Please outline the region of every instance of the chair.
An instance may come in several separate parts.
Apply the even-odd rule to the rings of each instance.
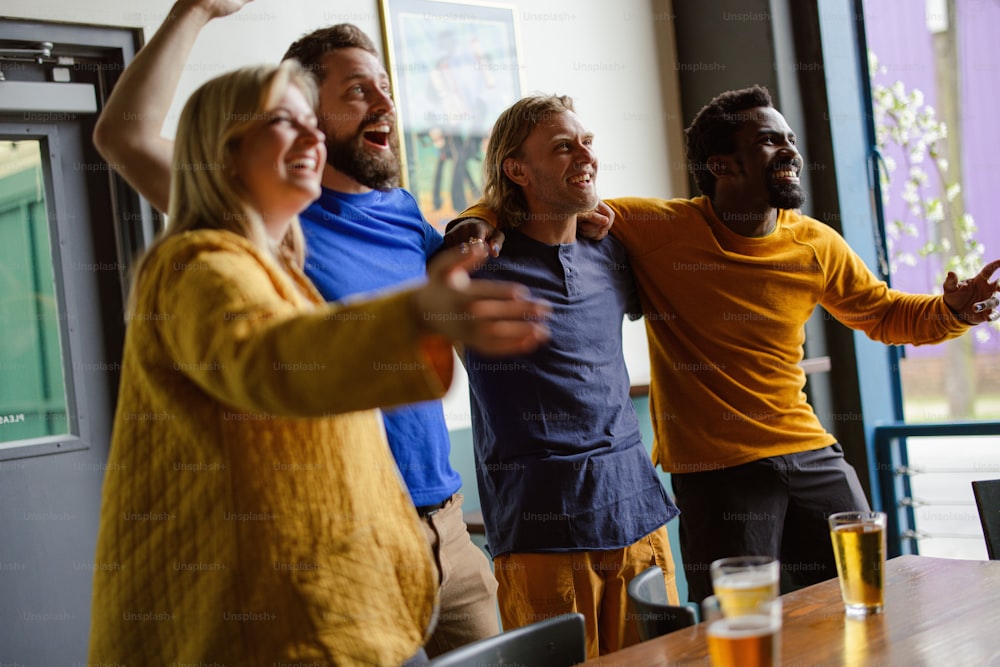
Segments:
[[[578,613],[569,613],[541,621],[463,646],[436,657],[428,663],[428,667],[466,667],[470,665],[518,665],[522,667],[570,667],[586,660],[586,650],[584,617]]]
[[[641,642],[655,637],[694,625],[696,621],[694,612],[690,607],[673,605],[668,602],[663,574],[660,566],[652,566],[633,578],[628,584],[627,593]]]
[[[990,560],[1000,560],[1000,479],[996,480],[972,481],[972,485],[987,547],[988,556]]]

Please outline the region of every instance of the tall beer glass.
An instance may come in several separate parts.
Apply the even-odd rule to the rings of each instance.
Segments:
[[[779,561],[768,556],[742,556],[721,559],[711,562],[710,569],[714,594],[718,598],[727,617],[751,612],[759,603],[775,599],[779,594]]]
[[[884,602],[885,541],[886,514],[881,512],[842,512],[833,514],[828,518],[841,590],[847,615],[851,617],[862,617],[883,612]]]

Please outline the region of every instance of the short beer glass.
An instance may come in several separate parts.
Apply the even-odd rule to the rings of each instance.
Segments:
[[[769,556],[743,556],[720,559],[712,562],[710,568],[714,594],[719,600],[726,616],[734,616],[751,612],[761,602],[773,600],[779,596],[780,568],[779,561]]]
[[[778,667],[781,663],[781,645],[782,603],[780,599],[762,600],[753,606],[744,606],[739,615],[729,616],[717,596],[709,596],[703,603],[703,616],[707,624],[707,640],[711,664],[715,667]]]
[[[855,512],[833,513],[828,519],[843,600],[848,617],[861,617],[882,613],[884,602],[884,580],[886,541],[886,514],[881,512]]]

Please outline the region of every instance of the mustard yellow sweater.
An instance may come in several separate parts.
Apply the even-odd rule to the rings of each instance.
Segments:
[[[420,648],[436,606],[436,571],[418,520],[392,460],[375,406],[437,398],[445,389],[438,377],[450,377],[450,367],[436,374],[424,354],[407,293],[348,307],[326,306],[303,275],[290,276],[245,240],[227,232],[203,230],[172,238],[151,255],[126,337],[121,387],[104,487],[93,599],[89,663],[132,665],[224,664],[234,666],[293,664],[398,664]]]
[[[941,297],[902,293],[876,278],[835,229],[795,211],[780,211],[775,230],[763,238],[746,238],[731,231],[718,220],[707,197],[668,200],[631,198],[607,200],[618,216],[611,232],[626,246],[643,302],[651,361],[650,409],[655,433],[653,460],[669,472],[693,472],[733,466],[763,458],[822,448],[836,441],[816,417],[803,392],[806,378],[801,366],[806,322],[818,304],[844,324],[888,345],[936,343],[963,334],[970,327],[952,314]]]

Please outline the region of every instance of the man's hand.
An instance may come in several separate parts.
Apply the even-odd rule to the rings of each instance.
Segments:
[[[94,145],[105,160],[138,192],[160,211],[167,212],[172,170],[173,141],[161,135],[171,103],[192,48],[201,30],[213,19],[234,13],[253,0],[178,0],[161,26],[125,70],[113,90],[96,122],[93,135]]]
[[[577,232],[579,235],[592,240],[600,240],[606,237],[612,227],[615,217],[614,211],[602,200],[598,204],[595,210],[577,216]]]
[[[439,335],[472,348],[481,354],[495,356],[529,353],[549,338],[549,329],[543,322],[552,309],[547,303],[532,299],[526,288],[514,283],[471,279],[469,274],[488,257],[482,242],[462,245],[439,253],[428,266],[428,283],[415,291],[414,300],[422,331]]]
[[[468,218],[454,224],[447,232],[444,237],[444,248],[450,248],[465,244],[484,243],[490,256],[498,257],[505,239],[504,233],[500,230],[495,228],[480,218]]]
[[[973,279],[959,281],[954,272],[949,272],[943,286],[945,303],[959,318],[971,324],[976,324],[1000,318],[1000,311],[996,310],[1000,302],[997,297],[998,281],[989,281],[1000,267],[1000,259],[987,264]]]
[[[184,11],[192,7],[198,7],[204,10],[210,18],[218,18],[230,15],[236,12],[254,0],[180,0],[174,7],[179,11]]]

